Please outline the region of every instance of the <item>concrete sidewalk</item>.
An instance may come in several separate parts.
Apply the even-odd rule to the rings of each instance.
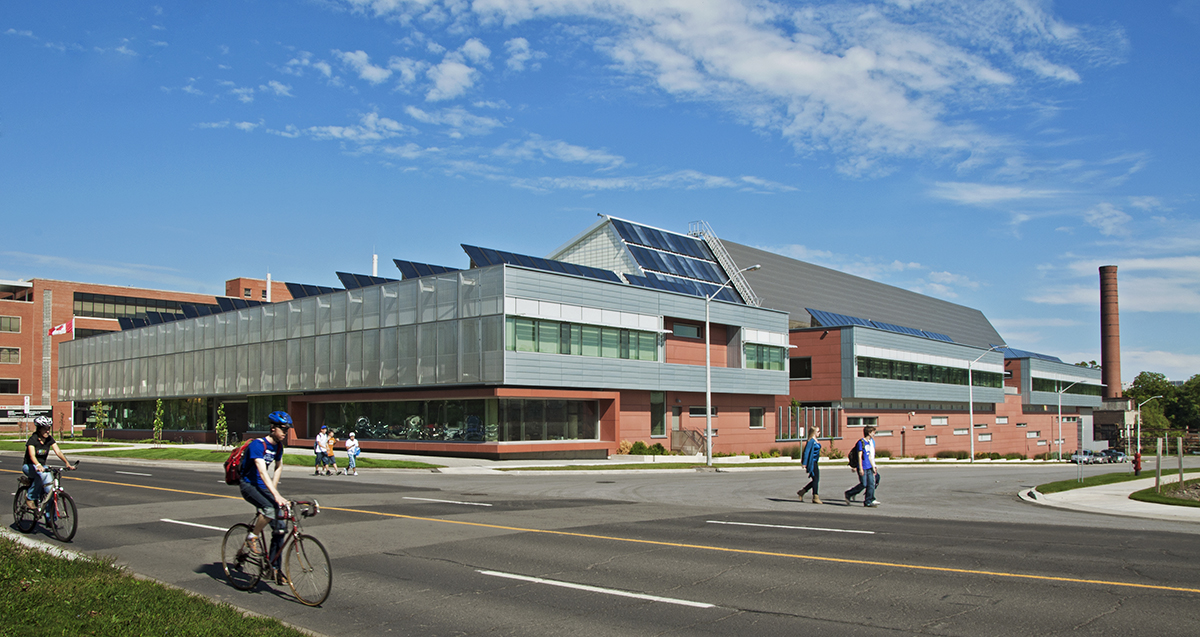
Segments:
[[[1153,477],[1126,482],[1083,488],[1048,494],[1043,494],[1032,488],[1019,493],[1021,499],[1046,506],[1095,513],[1180,522],[1200,522],[1200,507],[1175,506],[1137,501],[1129,498],[1131,493],[1155,486]],[[1177,476],[1163,477],[1164,488],[1178,480]]]

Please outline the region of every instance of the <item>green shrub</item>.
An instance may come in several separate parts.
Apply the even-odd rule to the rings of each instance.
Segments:
[[[628,454],[633,455],[647,455],[648,449],[644,442],[640,441],[635,441],[628,452]]]
[[[1008,460],[1024,460],[1026,455],[1019,453],[1009,453],[1004,455],[1004,458]]]
[[[834,459],[841,459],[845,457],[845,455],[843,451],[837,448],[830,448],[828,455],[829,458]]]
[[[924,460],[928,459],[928,455],[920,454],[922,455],[917,455],[913,456],[914,459],[919,460]]]
[[[879,458],[891,458],[894,456],[890,450],[878,450],[875,455]]]

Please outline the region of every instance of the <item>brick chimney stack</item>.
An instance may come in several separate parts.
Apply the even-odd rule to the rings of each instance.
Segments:
[[[1101,348],[1102,379],[1105,385],[1104,399],[1113,399],[1122,397],[1120,362],[1120,338],[1117,269],[1116,264],[1099,267],[1100,285]]]

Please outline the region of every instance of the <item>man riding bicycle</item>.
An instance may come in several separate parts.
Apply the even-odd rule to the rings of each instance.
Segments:
[[[49,452],[53,451],[69,470],[74,470],[74,466],[70,465],[51,434],[53,422],[51,418],[43,415],[35,418],[36,432],[26,441],[26,452],[22,468],[24,473],[31,481],[27,494],[26,506],[33,509],[37,508],[41,500],[49,494],[49,487],[53,481],[53,476],[46,468]]]
[[[284,442],[293,422],[289,414],[283,411],[276,411],[266,416],[271,430],[268,436],[253,440],[246,449],[240,483],[240,488],[243,498],[258,510],[253,530],[247,537],[250,550],[261,553],[265,546],[261,535],[268,522],[272,528],[272,537],[269,560],[271,570],[277,583],[287,583],[280,567],[280,548],[284,542],[287,525],[281,514],[281,508],[288,506],[288,501],[280,493],[278,489],[281,473]],[[273,464],[269,474],[268,467]]]

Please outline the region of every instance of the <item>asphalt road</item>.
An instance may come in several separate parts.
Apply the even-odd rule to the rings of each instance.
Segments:
[[[879,491],[882,507],[845,506],[839,494],[853,482],[849,470],[824,470],[825,506],[795,501],[802,471],[479,475],[401,471],[364,472],[360,477],[312,477],[291,466],[285,470],[284,493],[318,498],[324,512],[306,524],[306,530],[323,541],[333,557],[334,591],[321,609],[302,606],[282,587],[262,585],[254,592],[238,592],[225,583],[219,562],[221,529],[250,518],[250,507],[223,481],[217,466],[87,460],[64,484],[80,506],[80,529],[70,549],[114,556],[133,571],[328,635],[656,635],[937,634],[941,635],[1190,634],[1200,619],[1200,549],[1193,525],[1063,511],[1021,502],[1015,495],[1020,488],[1074,476],[1076,468],[992,466],[895,468],[887,470]],[[0,455],[0,479],[15,485],[17,454]],[[39,529],[38,539],[59,544]]]

